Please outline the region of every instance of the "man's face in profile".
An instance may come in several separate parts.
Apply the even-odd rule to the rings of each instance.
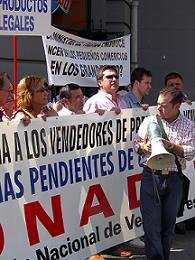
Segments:
[[[0,106],[3,106],[6,102],[9,95],[11,89],[11,85],[9,80],[6,75],[5,77],[4,75],[3,80],[3,88],[0,89]]]

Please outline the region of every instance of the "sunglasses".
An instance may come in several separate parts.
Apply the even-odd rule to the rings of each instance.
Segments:
[[[118,80],[119,78],[119,76],[114,74],[115,75],[106,75],[105,78],[110,79],[114,79],[114,78]]]

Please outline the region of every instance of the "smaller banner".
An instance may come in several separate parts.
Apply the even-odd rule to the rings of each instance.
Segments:
[[[38,1],[26,0],[25,1],[21,0],[10,0],[4,1],[0,0],[0,35],[14,35],[12,34],[19,35],[46,35],[50,33],[51,17],[51,0],[42,0]]]
[[[118,67],[120,79],[120,85],[128,85],[130,82],[130,35],[108,41],[95,41],[89,40],[61,31],[54,27],[51,28],[52,33],[49,37],[44,36],[42,37],[46,58],[49,84],[54,85],[64,85],[71,82],[84,86],[95,87],[97,86],[96,77],[96,69],[102,65],[115,65]]]

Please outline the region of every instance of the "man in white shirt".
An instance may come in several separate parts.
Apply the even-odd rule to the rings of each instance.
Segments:
[[[59,112],[58,110],[58,115],[61,116],[76,114],[80,114],[84,113],[83,111],[84,99],[82,91],[80,86],[76,84],[72,83],[70,83],[61,88],[59,93],[60,101],[61,102],[63,106],[61,110]]]

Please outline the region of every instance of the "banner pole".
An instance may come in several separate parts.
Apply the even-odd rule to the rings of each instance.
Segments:
[[[14,95],[14,109],[16,112],[17,108],[17,99],[16,101],[17,93],[17,37],[15,34],[13,37],[13,79]]]

